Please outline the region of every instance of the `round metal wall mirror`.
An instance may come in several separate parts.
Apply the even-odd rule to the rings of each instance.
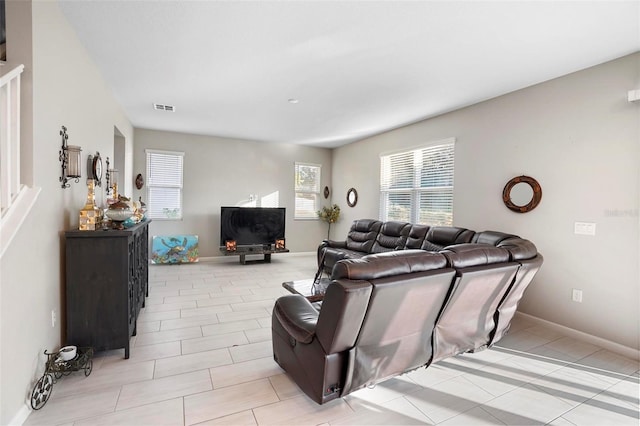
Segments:
[[[503,190],[503,201],[507,208],[515,212],[524,213],[531,211],[540,203],[542,195],[541,185],[533,178],[525,175],[512,178],[505,186]]]
[[[358,199],[358,195],[356,190],[354,188],[350,188],[347,193],[346,200],[349,207],[354,207],[357,203]]]

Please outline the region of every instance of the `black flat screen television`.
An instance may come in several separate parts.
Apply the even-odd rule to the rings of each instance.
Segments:
[[[276,239],[285,239],[285,230],[286,208],[236,207],[223,207],[221,209],[220,246],[223,247],[227,241],[235,241],[238,246],[245,246],[275,244]]]

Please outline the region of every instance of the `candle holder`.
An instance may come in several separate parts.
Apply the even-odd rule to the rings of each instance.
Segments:
[[[107,189],[108,199],[108,205],[119,201],[118,182],[119,184],[119,171],[116,169],[108,169]]]

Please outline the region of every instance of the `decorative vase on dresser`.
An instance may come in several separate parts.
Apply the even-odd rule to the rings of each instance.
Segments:
[[[131,336],[136,334],[136,323],[139,312],[145,303],[145,298],[148,294],[148,227],[149,219],[130,228],[122,230],[74,231],[65,231],[66,273],[66,340],[68,344],[79,346],[92,346],[96,351],[125,348],[125,358],[129,358],[130,349],[129,344]]]
[[[99,229],[102,219],[102,211],[96,206],[95,199],[95,181],[92,179],[88,179],[87,182],[88,191],[87,200],[84,207],[80,210],[79,217],[79,230],[94,230]]]

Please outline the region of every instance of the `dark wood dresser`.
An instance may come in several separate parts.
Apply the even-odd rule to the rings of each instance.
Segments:
[[[136,323],[138,315],[148,295],[148,227],[150,220],[146,221],[124,230],[72,231],[65,232],[66,262],[66,341],[68,345],[91,346],[96,350],[125,349],[125,358],[129,358],[130,349],[129,344],[131,336],[136,334]]]

